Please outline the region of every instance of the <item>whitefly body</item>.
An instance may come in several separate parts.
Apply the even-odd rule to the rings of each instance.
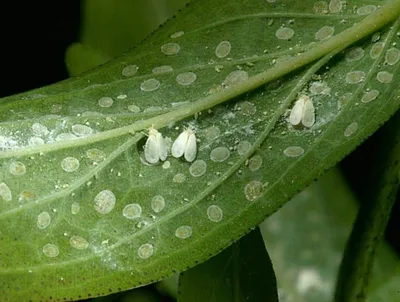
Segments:
[[[175,158],[179,158],[184,155],[184,157],[188,162],[192,162],[195,158],[197,153],[197,145],[195,133],[192,129],[187,129],[182,132],[174,142],[172,145],[171,149],[171,153]]]
[[[144,154],[146,161],[152,164],[153,164],[157,163],[160,159],[162,161],[166,160],[168,154],[167,151],[167,147],[164,139],[161,133],[156,130],[157,129],[151,128],[149,131],[149,135],[145,144],[144,149]]]
[[[289,121],[293,126],[297,127],[301,126],[309,128],[313,126],[315,122],[315,109],[312,101],[309,97],[305,95],[301,95],[297,101],[295,103],[292,109],[289,117]]]

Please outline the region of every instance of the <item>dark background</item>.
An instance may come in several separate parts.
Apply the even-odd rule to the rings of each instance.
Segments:
[[[14,94],[60,81],[68,77],[64,61],[64,55],[67,48],[71,43],[79,39],[79,32],[81,8],[81,1],[72,0],[68,1],[47,1],[30,3],[26,2],[12,4],[1,11],[4,15],[0,20],[2,42],[0,47],[2,60],[1,71],[3,80],[0,86],[0,97]],[[360,179],[360,175],[368,177],[371,173],[371,164],[379,151],[379,147],[382,143],[382,132],[380,129],[360,147],[343,161],[341,165],[354,189],[361,200],[369,197],[363,195],[366,183],[365,179]],[[386,234],[389,241],[400,254],[400,238],[399,234],[400,228],[400,203],[398,197],[397,202],[393,211]]]

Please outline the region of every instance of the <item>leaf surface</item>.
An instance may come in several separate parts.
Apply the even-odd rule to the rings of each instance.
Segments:
[[[93,71],[67,81],[2,100],[0,108],[0,158],[2,178],[0,184],[0,301],[18,301],[29,296],[32,301],[65,299],[71,300],[104,295],[156,281],[207,259],[229,245],[283,205],[287,200],[347,154],[391,116],[400,106],[398,50],[394,44],[399,27],[399,20],[382,29],[378,35],[366,37],[351,48],[331,58],[332,54],[300,70],[245,94],[240,93],[254,77],[273,65],[278,71],[289,57],[310,49],[326,53],[318,41],[323,33],[339,34],[362,20],[374,8],[359,1],[351,1],[338,12],[324,11],[312,1],[207,1],[195,2],[131,52]],[[186,126],[194,128],[198,140],[196,161],[191,163],[168,156],[168,163],[153,165],[145,164],[143,152],[148,127],[153,125],[166,137],[175,139]],[[311,128],[295,129],[287,123],[287,113],[299,93],[310,96],[315,107],[316,121]],[[219,96],[224,95],[226,100],[240,94],[233,101],[213,107],[222,102]],[[365,94],[375,90],[376,98]]]

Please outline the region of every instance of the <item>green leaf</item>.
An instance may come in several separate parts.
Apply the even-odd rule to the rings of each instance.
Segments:
[[[399,167],[400,155],[400,114],[398,113],[383,127],[384,135],[379,150],[381,168],[377,171],[375,171],[377,175],[381,175],[381,179],[372,186],[376,194],[371,194],[366,202],[362,203],[352,230],[341,265],[336,289],[335,298],[337,302],[366,301],[368,288],[370,281],[372,268],[375,258],[376,251],[383,238],[386,227],[389,220],[391,211],[396,199],[400,183],[400,171]]]
[[[180,274],[179,287],[178,302],[202,302],[206,301],[213,302],[233,301],[238,302],[267,301],[271,302],[278,301],[275,274],[260,232],[257,228],[223,251],[205,262]]]
[[[0,157],[2,176],[0,183],[0,295],[7,301],[18,301],[29,296],[32,301],[62,299],[72,300],[104,295],[153,282],[206,260],[239,238],[284,204],[288,199],[345,156],[392,115],[400,106],[398,55],[393,45],[400,22],[389,23],[399,15],[400,1],[392,1],[365,18],[365,7],[360,2],[345,7],[338,13],[320,13],[312,1],[287,1],[283,2],[206,0],[192,4],[175,19],[161,28],[132,52],[91,72],[70,80],[22,94],[2,99],[0,110]],[[193,127],[199,140],[196,162],[192,163],[169,156],[167,164],[147,165],[142,156],[147,130],[152,125],[168,137],[175,139],[186,126]],[[316,109],[316,123],[309,129],[295,129],[288,124],[285,114],[299,93],[309,95]],[[282,24],[294,30],[291,40],[282,40]],[[319,42],[322,27],[325,33],[335,29],[335,37]],[[218,45],[226,46],[228,40],[232,48],[225,57]],[[351,51],[339,51],[363,37]],[[350,83],[363,73],[353,73],[360,70],[365,73],[355,85]],[[381,27],[379,38],[368,36]],[[380,93],[374,100],[366,90]],[[390,57],[390,64],[383,64]]]
[[[72,43],[67,50],[65,57],[65,61],[68,71],[71,76],[77,75],[83,72],[91,69],[102,64],[103,64],[112,58],[106,55],[105,55],[99,51],[95,50],[88,46],[80,43]]]
[[[353,193],[346,183],[339,169],[334,168],[286,204],[279,212],[268,218],[261,224],[260,228],[273,263],[278,285],[279,298],[283,301],[310,302],[329,302],[333,301],[336,280],[347,239],[351,232],[352,226],[357,214],[357,201]],[[397,255],[385,241],[378,247],[371,278],[371,289],[368,295],[369,302],[393,302],[398,301],[398,282],[400,274],[400,262]]]
[[[145,38],[161,24],[163,23],[187,3],[189,0],[168,0],[148,1],[139,1],[121,0],[117,1],[109,0],[84,0],[82,6],[82,23],[80,43],[74,43],[70,45],[66,52],[66,64],[70,75],[74,76],[91,69],[108,61],[117,56],[121,55],[130,48],[134,46]]]

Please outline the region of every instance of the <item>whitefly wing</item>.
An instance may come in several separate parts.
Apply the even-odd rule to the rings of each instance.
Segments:
[[[184,156],[187,161],[190,162],[194,161],[195,158],[197,153],[197,145],[195,133],[192,131],[188,131],[188,139],[185,147],[185,151]]]
[[[146,142],[144,149],[144,153],[146,161],[153,164],[158,162],[160,157],[159,144],[157,137],[158,133],[157,131],[157,134],[150,133],[150,134]]]
[[[174,142],[171,149],[171,153],[174,157],[178,158],[182,156],[184,154],[185,150],[189,135],[189,133],[185,130],[180,134]]]
[[[166,160],[168,154],[167,147],[165,140],[160,132],[156,135],[157,145],[158,143],[159,155],[159,159],[163,161]]]
[[[310,98],[306,98],[304,104],[303,110],[301,123],[306,127],[309,128],[313,126],[315,122],[315,109],[312,101]]]
[[[304,103],[305,102],[303,97],[300,97],[295,103],[292,109],[289,117],[289,121],[293,126],[297,126],[301,123],[302,119]]]

